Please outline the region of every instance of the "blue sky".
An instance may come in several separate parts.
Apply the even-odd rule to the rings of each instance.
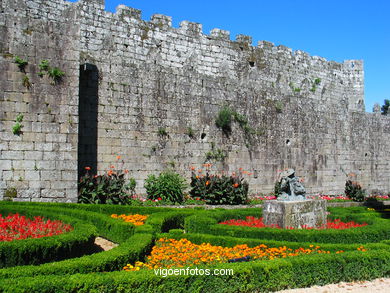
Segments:
[[[208,34],[211,29],[218,28],[230,31],[232,40],[238,34],[252,35],[255,46],[259,40],[266,40],[279,45],[284,45],[293,49],[306,51],[311,55],[316,55],[339,62],[348,59],[363,59],[365,71],[365,95],[366,111],[371,112],[375,102],[382,105],[384,99],[390,99],[390,0],[321,0],[316,1],[302,0],[271,0],[211,1],[199,0],[195,1],[129,0],[106,0],[106,10],[114,12],[116,7],[121,4],[142,10],[142,19],[149,20],[151,15],[158,13],[173,16],[173,27],[178,27],[181,20],[187,20],[202,23],[204,33]]]

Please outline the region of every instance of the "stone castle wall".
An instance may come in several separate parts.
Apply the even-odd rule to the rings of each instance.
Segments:
[[[91,166],[94,172],[107,170],[113,163],[117,168],[116,156],[120,155],[124,162],[119,165],[137,179],[140,193],[146,176],[171,167],[189,178],[190,166],[202,167],[208,153],[220,150],[228,154],[224,160],[214,160],[214,169],[232,172],[242,168],[253,174],[249,179],[252,192],[271,192],[279,170],[292,166],[305,180],[305,185],[310,193],[342,194],[347,174],[353,172],[366,189],[390,192],[389,175],[390,118],[364,111],[364,81],[362,60],[350,60],[338,63],[263,41],[254,47],[250,36],[240,35],[231,42],[229,32],[217,28],[205,35],[200,24],[182,21],[179,28],[173,28],[171,18],[163,15],[153,15],[150,21],[141,20],[141,11],[120,5],[115,14],[105,11],[103,0],[86,0],[73,3],[60,0],[21,0],[15,1],[3,0],[0,15],[0,66],[4,74],[0,77],[1,133],[1,189],[17,188],[19,200],[42,200],[75,201],[77,194],[77,176],[85,166]],[[231,134],[227,136],[215,126],[215,118],[225,104],[247,118],[250,129],[246,131],[235,121]],[[44,58],[67,73],[61,84],[53,85],[47,76],[37,77],[38,65]],[[32,84],[30,88],[23,86],[24,75],[14,62],[14,56],[20,56],[30,61],[25,71]],[[16,136],[11,130],[19,113],[24,114],[23,134]]]

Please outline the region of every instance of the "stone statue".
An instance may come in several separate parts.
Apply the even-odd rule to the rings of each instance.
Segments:
[[[278,200],[285,200],[294,201],[305,200],[305,195],[306,191],[300,180],[296,175],[295,177],[295,173],[294,169],[287,169],[287,170],[281,173],[279,183],[280,181],[280,189],[281,193],[278,198]]]

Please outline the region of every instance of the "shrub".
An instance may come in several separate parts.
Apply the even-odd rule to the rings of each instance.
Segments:
[[[17,122],[13,125],[12,130],[12,131],[14,135],[18,135],[22,134],[22,126],[23,128],[22,122],[24,117],[23,114],[18,114],[15,120]]]
[[[56,67],[52,68],[48,68],[47,72],[49,77],[52,78],[54,84],[55,84],[59,83],[62,79],[62,77],[66,74],[58,68]]]
[[[28,65],[28,61],[23,59],[18,56],[15,56],[14,61],[22,72],[23,72],[25,71],[25,67]]]
[[[192,138],[191,139],[195,138],[195,132],[191,127],[187,127],[187,133],[188,137]]]
[[[349,180],[347,180],[345,186],[345,194],[346,196],[354,201],[361,202],[363,202],[365,198],[366,193],[364,189],[362,189],[361,185],[357,182]]]
[[[276,181],[274,185],[274,193],[277,198],[281,193],[281,181]]]
[[[248,196],[248,183],[243,179],[241,171],[238,176],[234,173],[230,176],[223,175],[219,176],[211,174],[207,170],[206,175],[196,174],[193,170],[191,178],[191,186],[192,188],[190,192],[192,198],[203,200],[208,204],[218,205],[221,204],[227,204],[231,205],[236,204],[243,204],[247,202]]]
[[[219,112],[218,114],[215,122],[217,127],[221,129],[222,129],[223,133],[227,135],[228,137],[231,133],[232,129],[231,127],[233,112],[230,108],[229,106],[224,106]]]
[[[386,99],[385,98],[384,103],[381,108],[381,114],[384,115],[388,115],[390,104],[390,100]]]
[[[132,177],[126,185],[125,173],[121,172],[115,172],[111,170],[105,174],[101,175],[93,175],[88,172],[80,179],[78,189],[79,187],[79,195],[78,202],[81,203],[104,204],[128,204],[135,192],[136,182]],[[87,171],[89,171],[90,167],[86,167]]]
[[[158,130],[158,135],[162,137],[167,136],[168,136],[168,134],[167,130],[163,127],[159,127]]]
[[[162,172],[157,178],[155,175],[149,175],[145,182],[144,186],[146,190],[148,199],[169,201],[174,203],[179,202],[183,202],[183,193],[187,186],[186,181],[181,175],[171,171]]]
[[[42,71],[48,71],[50,69],[50,65],[48,60],[44,59],[42,60],[41,61],[39,65],[39,69]]]

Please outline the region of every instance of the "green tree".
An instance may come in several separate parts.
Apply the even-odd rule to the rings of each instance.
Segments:
[[[384,105],[382,105],[381,110],[382,114],[381,112],[382,115],[387,115],[389,111],[390,104],[390,100],[386,99],[384,101]]]

